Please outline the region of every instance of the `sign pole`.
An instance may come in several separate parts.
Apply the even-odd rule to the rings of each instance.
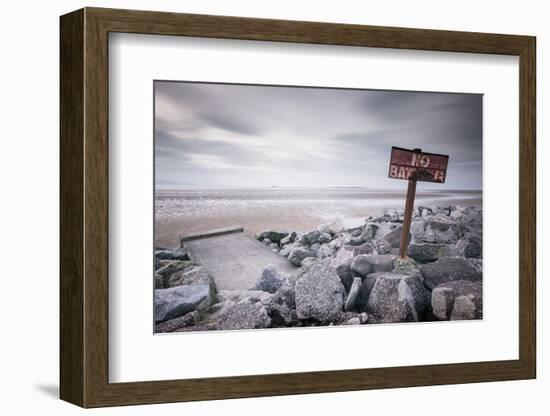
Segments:
[[[414,207],[414,202],[416,191],[416,187],[417,181],[415,177],[408,179],[408,185],[404,215],[402,231],[400,243],[399,257],[403,259],[407,257],[407,252],[409,240],[410,228],[412,220],[412,215]],[[415,148],[412,152],[420,153],[422,149]]]

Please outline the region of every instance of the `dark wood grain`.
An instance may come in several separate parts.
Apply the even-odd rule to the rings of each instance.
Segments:
[[[84,338],[84,321],[83,308],[84,300],[83,279],[84,235],[83,221],[84,213],[83,208],[84,186],[83,178],[84,168],[83,148],[84,116],[84,12],[81,10],[64,17],[60,23],[60,149],[60,328],[60,398],[79,405],[84,405],[83,378],[86,371],[83,360]]]
[[[61,353],[61,397],[69,402],[88,407],[295,394],[524,379],[536,376],[535,290],[536,206],[535,181],[535,38],[524,36],[351,25],[121,10],[86,8],[61,17]],[[520,140],[518,146],[520,154],[520,192],[519,360],[352,370],[127,383],[109,383],[108,376],[108,63],[108,32],[117,32],[287,42],[514,55],[520,57]]]

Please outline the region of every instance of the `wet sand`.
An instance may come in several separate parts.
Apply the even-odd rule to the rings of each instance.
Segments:
[[[380,215],[387,208],[404,208],[404,194],[399,192],[382,193],[382,197],[378,193],[349,190],[322,192],[314,191],[294,192],[290,193],[278,190],[271,191],[267,190],[260,193],[188,193],[182,196],[175,193],[159,193],[156,198],[155,217],[155,245],[162,247],[175,247],[179,245],[180,235],[236,225],[243,226],[247,233],[254,234],[269,229],[305,231],[317,228],[320,224],[333,224],[345,227],[361,225],[366,217]],[[446,205],[477,206],[481,205],[481,193],[471,192],[462,193],[418,194],[415,206]]]

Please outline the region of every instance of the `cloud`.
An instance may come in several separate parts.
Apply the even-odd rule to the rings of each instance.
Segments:
[[[381,188],[395,188],[403,185],[387,178],[387,168],[391,146],[411,148],[420,147],[425,151],[451,155],[446,185],[425,185],[439,189],[480,189],[482,181],[482,95],[464,94],[284,87],[156,81],[155,86],[155,143],[157,184],[164,187],[177,186],[213,187],[222,186],[367,186]]]

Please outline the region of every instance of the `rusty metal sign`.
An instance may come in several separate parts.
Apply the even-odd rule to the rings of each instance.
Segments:
[[[408,180],[410,179],[420,181],[443,183],[445,182],[449,156],[447,155],[428,153],[395,147],[392,146],[389,170],[389,178]]]

